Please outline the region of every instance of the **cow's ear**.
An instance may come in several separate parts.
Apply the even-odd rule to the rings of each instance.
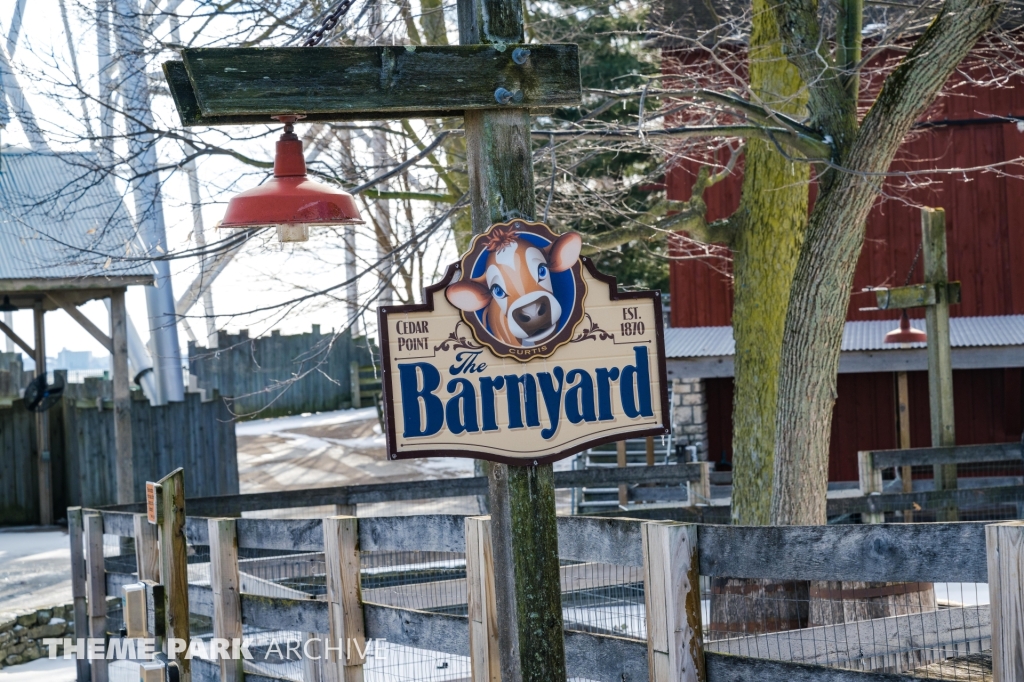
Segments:
[[[578,260],[582,246],[582,238],[580,234],[575,232],[568,232],[558,237],[551,245],[548,252],[549,267],[552,272],[561,272],[570,269]]]
[[[470,280],[456,282],[447,287],[445,293],[446,297],[451,304],[464,311],[473,312],[486,307],[492,300],[486,285]]]

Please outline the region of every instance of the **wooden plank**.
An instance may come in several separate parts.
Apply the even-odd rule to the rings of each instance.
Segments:
[[[883,469],[901,466],[915,466],[945,464],[999,462],[1018,460],[1022,459],[1022,447],[1020,442],[1010,443],[975,445],[957,445],[945,447],[912,448],[893,450],[872,451],[873,464],[876,469]]]
[[[714,577],[755,578],[779,580],[914,582],[988,582],[984,548],[984,525],[979,523],[931,523],[927,524],[902,524],[768,527],[704,526],[699,527],[700,574]]]
[[[103,529],[105,534],[123,537],[134,537],[136,532],[134,514],[122,512],[113,512],[104,510],[98,512],[103,519]]]
[[[88,616],[87,605],[87,573],[84,540],[83,514],[81,507],[70,507],[67,511],[69,541],[70,545],[70,553],[74,625],[78,632],[84,632]],[[82,659],[76,659],[77,682],[89,682],[89,661]]]
[[[105,334],[87,317],[79,310],[75,304],[65,301],[63,296],[58,292],[45,292],[46,297],[73,319],[109,352],[113,354],[113,347],[111,338]]]
[[[198,48],[182,50],[182,57],[202,116],[263,116],[262,122],[283,111],[298,114],[339,114],[346,117],[405,118],[429,112],[430,117],[454,115],[469,109],[492,109],[499,106],[494,93],[498,87],[522,94],[507,106],[530,108],[578,105],[581,95],[578,53],[576,44],[522,45],[531,51],[527,64],[517,66],[511,57],[518,44],[497,46],[488,45],[285,48]]]
[[[148,580],[158,583],[160,582],[160,561],[158,531],[156,525],[149,523],[148,518],[143,514],[135,514],[133,517],[135,549],[137,568],[137,576],[139,581]]]
[[[497,613],[495,600],[493,555],[491,545],[489,517],[465,518],[466,570],[466,585],[472,682],[501,682]]]
[[[642,523],[648,659],[651,682],[705,682],[702,629],[697,527],[692,524],[680,524],[660,522]]]
[[[162,491],[160,502],[162,506],[158,535],[161,562],[160,571],[166,595],[165,630],[168,639],[173,638],[184,640],[186,648],[190,640],[188,572],[187,567],[187,546],[185,534],[185,493],[184,472],[180,467],[159,481]],[[191,661],[179,653],[168,657],[178,663],[187,682],[189,676]]]
[[[750,682],[755,679],[759,682],[918,682],[920,679],[907,675],[880,673],[872,673],[813,665],[737,656],[726,654],[707,652],[705,656],[708,682]]]
[[[627,519],[572,516],[562,516],[557,519],[559,558],[585,562],[596,562],[626,566],[643,566],[642,538],[639,521]]]
[[[242,621],[240,595],[241,587],[238,565],[238,545],[234,519],[209,519],[210,552],[210,580],[214,603],[213,636],[229,640],[242,638]],[[220,679],[224,682],[243,682],[242,658],[232,659],[228,658],[220,660]]]
[[[909,403],[909,385],[907,372],[897,372],[897,420],[899,447],[904,450],[911,448],[911,433]],[[902,493],[913,493],[913,484],[912,467],[908,465],[902,465],[899,471],[902,483]],[[903,515],[903,521],[908,523],[913,521],[913,510],[904,510]]]
[[[913,493],[901,493],[874,495],[863,497],[828,499],[827,504],[827,516],[834,516],[855,513],[880,513],[888,511],[900,511],[908,509],[929,510],[946,509],[952,507],[982,506],[997,504],[1011,504],[1024,501],[1024,486],[1013,485],[987,488],[977,488],[935,491],[921,491]]]
[[[283,623],[287,623],[287,629],[302,632],[328,633],[330,625],[329,605],[326,601],[304,600],[246,594],[242,594],[240,600],[243,625],[269,629],[281,629]]]
[[[324,551],[323,538],[323,525],[321,519],[237,519],[236,525],[239,548],[252,548],[301,551]]]
[[[0,321],[0,331],[4,334],[29,355],[29,356],[34,358],[35,352],[33,348],[19,336],[7,325],[2,321]]]
[[[88,617],[88,637],[97,638],[106,638],[107,617],[105,564],[103,550],[103,524],[101,515],[90,513],[83,516],[85,544],[86,579],[86,594]],[[106,682],[109,678],[107,660],[91,660],[90,664],[91,682]],[[85,633],[84,628],[79,630],[80,625],[76,621],[76,632],[80,638]]]
[[[339,656],[337,651],[328,650],[326,664],[337,665],[339,679],[343,682],[362,682],[365,659],[365,637],[360,587],[360,577],[358,520],[354,517],[332,517],[323,520],[323,540],[326,565],[326,599],[329,608],[330,626],[329,630],[331,642],[337,645],[344,645],[344,656]]]
[[[359,544],[362,551],[423,551],[465,553],[465,516],[457,515],[416,515],[401,517],[373,517],[359,519]]]
[[[1024,521],[1012,521],[986,526],[986,535],[990,598],[992,613],[992,646],[993,682],[1014,682],[1024,679]]]
[[[470,656],[468,627],[468,617],[391,607],[367,603],[363,607],[366,635],[367,639],[385,639],[390,643],[463,656]]]
[[[647,655],[647,646],[644,641],[582,632],[569,631],[564,633],[567,671],[575,679],[592,680],[596,682],[641,682],[650,679]]]
[[[616,467],[623,468],[627,467],[627,454],[625,441],[618,441],[616,444]],[[624,484],[620,484],[618,488],[618,503],[621,508],[625,508],[628,504],[629,499],[628,490],[628,486]]]
[[[706,651],[758,658],[766,658],[821,665],[839,666],[856,660],[887,656],[924,649],[940,649],[967,642],[987,640],[992,636],[992,623],[989,605],[983,605],[880,618],[875,619],[711,641],[706,643]]]
[[[243,512],[339,504],[355,504],[481,495],[487,492],[487,477],[462,478],[404,481],[389,483],[319,488],[238,495],[200,496],[188,498],[190,513],[196,516],[227,516]],[[652,483],[675,484],[701,480],[701,463],[687,463],[667,466],[595,469],[554,472],[555,488],[567,488],[588,486],[602,487],[626,483]],[[129,512],[144,512],[144,504],[110,506],[105,509]],[[242,528],[239,526],[240,542],[244,545]]]
[[[130,381],[128,359],[127,315],[124,288],[111,291],[110,304],[110,335],[112,359],[112,382],[114,422],[115,458],[117,470],[117,503],[122,504],[134,502],[138,493],[135,485],[132,431]]]

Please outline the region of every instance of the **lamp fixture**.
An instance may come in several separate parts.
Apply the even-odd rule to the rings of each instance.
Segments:
[[[229,201],[225,215],[218,228],[235,228],[276,227],[279,242],[308,241],[309,227],[363,223],[351,194],[307,178],[301,140],[293,133],[293,125],[300,115],[281,115],[274,118],[284,123],[284,131],[277,143],[274,165],[274,177],[258,187],[242,192]]]
[[[904,310],[900,319],[899,327],[887,333],[884,339],[884,343],[923,343],[927,341],[927,335],[924,331],[911,327],[907,312]]]
[[[2,303],[0,303],[0,312],[14,312],[19,310],[19,308],[11,303],[8,295],[4,295]]]

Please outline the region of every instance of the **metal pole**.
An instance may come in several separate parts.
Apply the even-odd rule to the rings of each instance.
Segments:
[[[118,18],[115,33],[120,59],[121,88],[128,134],[128,163],[133,175],[132,185],[136,220],[144,245],[154,257],[168,251],[159,179],[156,169],[158,164],[149,97],[144,46],[141,33],[139,8],[135,0],[114,0],[114,16]],[[157,259],[154,263],[157,273],[154,285],[146,289],[156,384],[161,403],[184,401],[184,386],[176,317],[169,262]]]

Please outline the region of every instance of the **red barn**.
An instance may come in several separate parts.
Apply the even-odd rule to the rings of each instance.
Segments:
[[[898,178],[887,182],[886,193],[903,199],[880,201],[869,218],[866,241],[858,263],[853,291],[870,286],[902,286],[921,242],[919,206],[942,207],[946,210],[950,279],[962,281],[962,303],[951,307],[956,439],[959,444],[1019,441],[1024,425],[1024,172],[1020,165],[1000,167],[1000,172],[935,173],[925,187],[903,188]],[[712,461],[731,460],[732,370],[732,293],[727,261],[676,260],[671,263],[671,326],[667,334],[670,371],[683,382],[676,386],[680,438],[697,445]],[[886,348],[881,339],[898,324],[899,311],[861,311],[875,302],[872,293],[855,293],[849,305],[833,423],[829,474],[832,481],[857,480],[857,450],[897,448],[895,383],[897,371],[909,371],[912,447],[930,446],[926,350]],[[942,97],[903,146],[896,165],[902,169],[979,168],[1024,157],[1024,80],[1017,78],[1000,87],[978,87],[961,79],[953,96]],[[705,192],[709,221],[727,216],[739,205],[740,173]],[[689,199],[695,163],[679,166],[667,177],[669,199]],[[924,309],[910,311],[914,326],[924,329]],[[917,261],[910,283],[923,282],[922,265]]]

